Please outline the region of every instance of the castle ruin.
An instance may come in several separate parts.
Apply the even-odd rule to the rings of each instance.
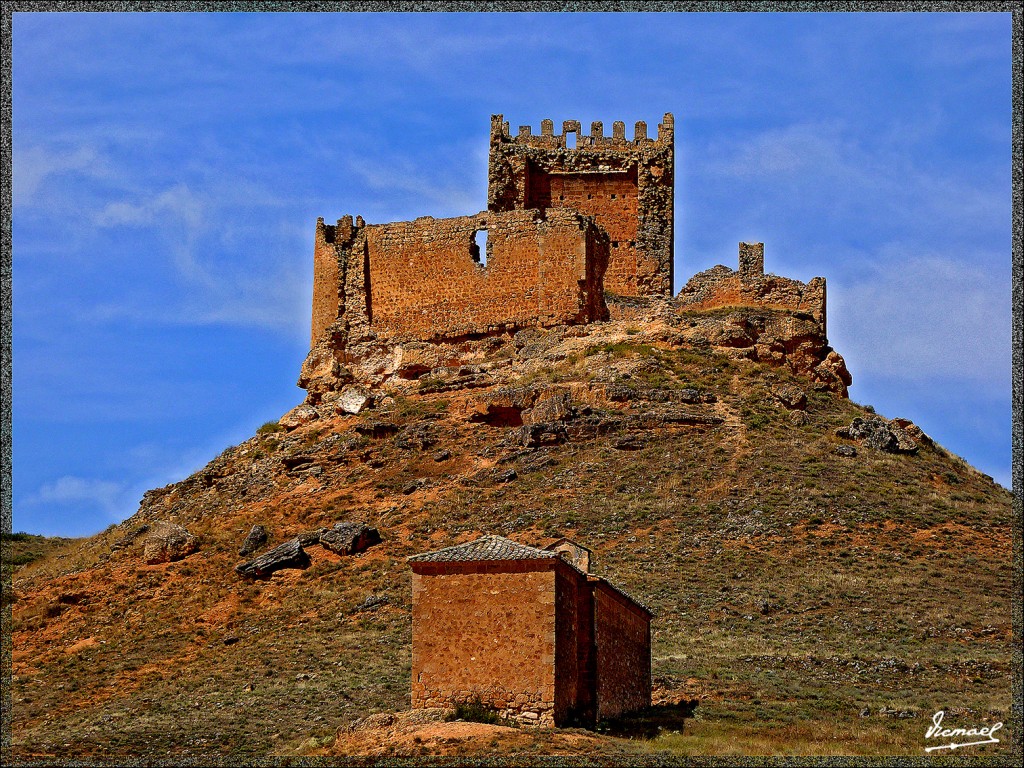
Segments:
[[[624,122],[613,122],[611,137],[597,121],[585,135],[578,120],[566,120],[556,135],[553,121],[543,119],[539,135],[522,125],[514,137],[502,115],[491,116],[487,210],[466,216],[377,224],[347,214],[332,225],[316,221],[311,346],[300,379],[312,405],[356,379],[373,386],[394,375],[414,377],[437,364],[436,356],[413,351],[416,344],[454,344],[515,333],[523,329],[586,324],[609,319],[643,320],[655,306],[680,314],[734,307],[780,310],[814,326],[809,335],[825,339],[826,281],[818,276],[807,283],[764,273],[764,243],[740,243],[738,271],[720,265],[697,274],[673,297],[674,117],[666,112],[652,139],[644,122],[636,122],[632,139],[627,139]],[[828,370],[816,373],[843,396],[850,377],[834,354]],[[812,372],[832,349],[819,343],[792,366]],[[788,355],[786,348],[758,351],[752,343],[750,353],[775,365]],[[403,356],[422,356],[422,362],[401,362]],[[355,363],[362,373],[356,376],[347,366]]]

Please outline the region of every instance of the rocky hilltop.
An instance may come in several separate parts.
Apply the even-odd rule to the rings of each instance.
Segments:
[[[606,296],[614,321],[513,330],[439,341],[403,340],[338,326],[333,343],[314,346],[301,372],[306,401],[179,483],[147,492],[135,516],[94,537],[69,544],[17,571],[4,597],[13,604],[13,749],[18,758],[231,756],[248,759],[277,754],[586,754],[608,758],[650,753],[798,752],[919,753],[927,720],[939,708],[966,723],[1010,719],[1011,495],[904,420],[884,418],[846,398],[851,375],[824,335],[823,317],[791,309],[707,305],[697,284],[677,299]],[[655,707],[643,717],[597,730],[535,732],[479,723],[447,723],[410,718],[410,555],[472,539],[488,532],[538,546],[567,535],[593,548],[600,571],[653,608]]]

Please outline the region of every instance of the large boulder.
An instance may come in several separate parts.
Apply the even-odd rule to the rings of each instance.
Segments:
[[[236,566],[235,570],[242,576],[249,578],[266,578],[276,571],[284,568],[305,569],[311,565],[311,560],[303,548],[298,538],[294,538],[250,561]]]
[[[160,521],[150,526],[146,536],[142,541],[143,545],[143,558],[147,564],[157,564],[180,560],[198,550],[199,546],[199,540],[180,525],[168,522]]]
[[[363,523],[349,522],[336,523],[332,528],[320,533],[319,542],[324,548],[341,555],[352,555],[357,554],[382,541],[377,529],[368,526]]]
[[[849,426],[838,429],[836,433],[839,437],[863,441],[866,446],[885,452],[896,453],[917,453],[919,446],[904,428],[877,415],[873,415],[866,417],[855,417]]]

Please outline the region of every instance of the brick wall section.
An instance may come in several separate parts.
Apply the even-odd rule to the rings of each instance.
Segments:
[[[711,309],[736,306],[760,307],[806,313],[818,322],[824,332],[826,328],[826,280],[820,277],[812,278],[807,284],[792,279],[764,273],[763,243],[741,243],[739,247],[739,272],[720,265],[696,274],[683,288],[675,300],[680,311]]]
[[[604,582],[592,581],[594,608],[594,642],[596,653],[596,682],[597,716],[599,720],[613,718],[621,714],[650,706],[651,702],[651,649],[650,616],[638,607],[631,604]]]
[[[484,563],[418,563],[413,565],[413,620],[412,707],[439,707],[478,696],[507,715],[543,725],[554,725],[555,695],[555,562],[519,561],[493,561]]]
[[[579,121],[564,121],[561,134],[555,134],[552,120],[542,120],[540,136],[532,133],[530,126],[522,126],[514,138],[500,115],[492,115],[488,186],[488,209],[492,211],[563,208],[571,208],[593,216],[600,227],[607,231],[612,245],[604,287],[607,291],[628,296],[671,295],[673,266],[674,118],[666,113],[656,139],[648,138],[646,123],[636,122],[633,141],[626,140],[624,123],[614,122],[612,136],[605,136],[601,122],[592,123],[590,135],[583,135]],[[576,140],[575,148],[568,147],[570,133]]]
[[[338,317],[344,317],[350,340],[369,330],[395,337],[435,340],[525,327],[589,322],[607,317],[602,288],[608,257],[608,239],[589,218],[570,210],[552,210],[545,219],[536,212],[523,210],[444,219],[425,217],[409,222],[353,227],[348,216],[333,227],[317,224],[312,330],[314,343]],[[487,230],[487,258],[475,262],[472,252],[476,233]]]

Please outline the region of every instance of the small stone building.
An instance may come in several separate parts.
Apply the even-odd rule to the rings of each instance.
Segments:
[[[500,536],[485,536],[474,541],[412,557],[413,617],[412,707],[440,707],[477,699],[519,722],[546,725],[589,724],[651,705],[651,611],[605,580],[588,573],[589,549],[562,538],[548,549],[527,546]]]

